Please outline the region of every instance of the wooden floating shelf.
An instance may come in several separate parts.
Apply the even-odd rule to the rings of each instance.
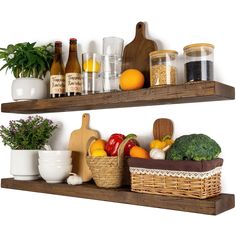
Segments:
[[[167,104],[186,103],[212,101],[229,100],[235,98],[235,88],[215,81],[204,81],[202,82],[188,83],[180,85],[159,87],[143,89],[132,91],[123,91],[108,93],[103,93],[83,96],[67,97],[29,101],[14,102],[8,103],[3,103],[1,106],[1,111],[11,113],[21,113],[30,114],[35,113],[58,112],[74,111],[96,109],[131,107],[137,106],[160,105]]]
[[[235,196],[232,194],[220,194],[219,196],[203,200],[198,199],[175,197],[166,196],[162,196],[147,194],[137,193],[131,192],[128,188],[110,189],[104,189],[96,187],[93,183],[86,183],[82,185],[77,186],[73,186],[66,184],[47,184],[44,180],[30,181],[18,181],[11,178],[1,179],[1,187],[4,188],[22,190],[34,192],[53,194],[67,196],[106,201],[129,204],[152,207],[190,212],[199,213],[212,215],[216,215],[228,210],[234,208],[235,204]]]

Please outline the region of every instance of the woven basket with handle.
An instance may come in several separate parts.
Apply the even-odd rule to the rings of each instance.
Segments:
[[[92,173],[92,176],[95,182],[98,187],[107,188],[116,188],[120,187],[124,183],[124,179],[126,175],[128,174],[124,172],[129,170],[125,167],[124,152],[124,148],[127,143],[131,138],[126,138],[120,145],[118,151],[118,156],[110,156],[96,157],[92,157],[90,151],[90,145],[97,139],[94,139],[90,142],[88,150],[87,163]]]

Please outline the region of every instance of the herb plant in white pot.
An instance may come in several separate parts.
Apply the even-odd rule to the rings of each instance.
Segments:
[[[42,99],[47,97],[47,87],[46,83],[44,79],[46,74],[50,69],[51,64],[53,55],[52,48],[52,44],[37,46],[35,42],[33,43],[25,42],[27,43],[18,43],[14,45],[11,44],[6,47],[8,48],[0,48],[0,59],[6,63],[0,68],[0,71],[4,69],[11,70],[13,74],[16,79],[12,82],[12,96],[13,100],[29,100]]]
[[[10,121],[8,127],[0,126],[0,136],[2,139],[4,145],[8,145],[12,149],[11,154],[11,159],[10,170],[12,174],[16,180],[34,180],[39,178],[38,161],[38,150],[42,150],[47,143],[53,132],[57,127],[51,120],[42,118],[41,116],[30,116],[26,119],[22,119],[18,120]]]

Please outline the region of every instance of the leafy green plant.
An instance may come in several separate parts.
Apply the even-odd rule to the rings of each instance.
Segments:
[[[15,150],[38,150],[42,149],[52,135],[53,131],[58,127],[52,121],[48,119],[44,119],[43,117],[39,116],[34,117],[30,116],[26,119],[23,119],[10,121],[8,127],[0,126],[0,137],[2,138],[3,144],[8,146]]]
[[[6,62],[0,69],[0,71],[4,69],[11,70],[15,78],[26,77],[31,77],[38,78],[42,79],[50,68],[53,56],[52,48],[52,44],[49,44],[41,46],[36,46],[36,42],[32,43],[26,42],[24,43],[18,43],[14,45],[11,44],[6,47],[8,48],[0,48],[0,59]]]

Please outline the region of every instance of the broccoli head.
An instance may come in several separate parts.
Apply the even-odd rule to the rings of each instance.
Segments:
[[[197,161],[206,160],[211,160],[215,158],[220,154],[221,150],[220,146],[212,139],[206,135],[202,134],[192,134],[190,135],[184,135],[176,139],[174,143],[167,152],[166,155],[166,159],[173,160],[193,160]]]

